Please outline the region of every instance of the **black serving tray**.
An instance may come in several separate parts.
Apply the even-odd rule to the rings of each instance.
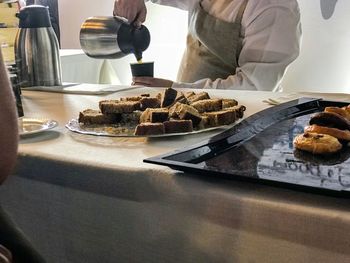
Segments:
[[[146,159],[143,162],[168,166],[174,169],[199,174],[205,176],[213,176],[238,180],[243,180],[284,187],[311,192],[341,196],[350,197],[350,147],[346,146],[337,154],[326,156],[321,156],[296,150],[293,146],[293,140],[296,135],[303,132],[303,128],[307,125],[312,113],[323,111],[326,106],[336,106],[340,107],[348,105],[349,103],[310,98],[300,98],[259,112],[247,118],[233,127],[198,144],[165,154]]]

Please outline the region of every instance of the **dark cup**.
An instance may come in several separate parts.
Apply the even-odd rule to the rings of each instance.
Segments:
[[[147,62],[143,63],[131,63],[130,65],[133,78],[134,77],[141,77],[145,76],[152,77],[154,76],[154,62]]]

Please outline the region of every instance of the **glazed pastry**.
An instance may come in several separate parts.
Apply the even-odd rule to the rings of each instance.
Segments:
[[[334,107],[326,107],[324,111],[324,112],[328,112],[335,113],[342,116],[343,117],[349,121],[350,121],[350,110],[346,110],[346,108]]]
[[[307,126],[305,127],[304,132],[308,132],[322,134],[327,134],[332,136],[340,140],[350,141],[350,131],[348,130],[342,130],[335,128],[321,126],[314,124],[313,125]]]
[[[338,141],[338,139],[332,136],[325,134],[318,134],[316,133],[306,132],[303,134],[301,134],[295,137],[293,143],[295,147],[295,148],[315,154],[323,154],[325,155],[334,153],[338,151],[342,148],[342,144]]]
[[[320,112],[311,117],[309,124],[311,125],[315,124],[321,126],[327,127],[331,127],[343,130],[350,130],[350,122],[339,114],[328,112]]]

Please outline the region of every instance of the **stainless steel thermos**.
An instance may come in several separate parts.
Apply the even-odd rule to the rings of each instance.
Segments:
[[[55,86],[62,85],[61,66],[59,52],[59,44],[57,38],[51,25],[48,8],[40,5],[28,5],[30,6],[23,7],[17,15],[19,19],[19,29],[16,36],[15,45],[15,57],[19,82],[21,87],[38,86]]]
[[[109,59],[114,58],[119,58],[133,53],[138,61],[142,58],[142,52],[147,49],[150,43],[150,34],[147,28],[143,25],[138,28],[128,23],[125,19],[118,17],[101,17],[90,17],[82,24],[80,32],[80,42],[82,50],[89,56],[95,58],[105,58]]]

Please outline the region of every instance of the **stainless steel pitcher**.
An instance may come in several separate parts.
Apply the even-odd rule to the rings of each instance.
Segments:
[[[125,19],[118,17],[90,17],[82,24],[80,32],[80,42],[82,50],[89,56],[95,58],[105,58],[109,59],[114,58],[119,58],[133,53],[139,61],[142,57],[142,52],[147,49],[150,43],[150,34],[147,28],[143,24],[141,27],[137,28],[130,24]]]
[[[61,65],[59,53],[59,44],[57,38],[51,25],[48,8],[40,5],[31,5],[29,6],[23,7],[17,15],[19,19],[19,29],[16,36],[15,45],[15,57],[19,82],[21,87],[38,86],[55,86],[62,85],[61,69]]]

